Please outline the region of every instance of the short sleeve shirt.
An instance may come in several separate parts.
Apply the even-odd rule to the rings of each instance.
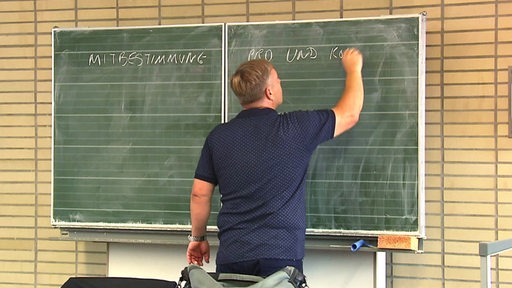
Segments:
[[[206,181],[219,186],[222,204],[217,219],[220,244],[217,256],[217,263],[222,264],[266,258],[291,259],[302,259],[304,255],[306,220],[305,182],[310,158],[317,146],[333,137],[335,125],[335,116],[332,110],[299,111],[279,114],[271,108],[243,110],[229,122],[219,125],[210,132],[204,144],[194,178]]]

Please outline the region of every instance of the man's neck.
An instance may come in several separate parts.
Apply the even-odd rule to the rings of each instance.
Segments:
[[[243,108],[244,110],[253,109],[263,109],[267,108],[276,110],[275,109],[278,107],[274,107],[273,103],[266,101],[256,101],[258,102],[251,103],[247,105],[244,105]]]

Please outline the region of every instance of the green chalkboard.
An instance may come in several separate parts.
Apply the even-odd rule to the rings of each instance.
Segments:
[[[58,226],[113,227],[141,228],[176,224],[185,225],[189,223],[189,194],[196,163],[205,137],[210,130],[221,121],[223,89],[223,24],[211,25],[131,28],[119,29],[53,29],[53,197],[52,222]]]
[[[345,76],[340,58],[342,51],[349,47],[358,47],[364,56],[363,74],[365,91],[365,102],[359,123],[348,132],[320,146],[312,157],[307,181],[308,197],[308,234],[360,233],[364,234],[403,233],[422,235],[423,159],[423,126],[424,76],[422,70],[424,54],[422,16],[406,17],[277,23],[227,24],[228,56],[228,75],[232,74],[240,62],[256,58],[263,58],[271,61],[278,71],[283,89],[284,100],[279,112],[314,109],[328,109],[336,103],[343,91]],[[236,96],[229,90],[228,118],[234,117],[240,110]]]
[[[365,105],[357,126],[341,136],[322,145],[312,157],[307,183],[308,195],[308,234],[333,235],[378,235],[386,233],[424,236],[424,138],[424,66],[425,32],[423,15],[316,21],[302,21],[103,29],[54,29],[53,34],[53,101],[54,106],[52,223],[59,227],[171,230],[189,230],[189,195],[196,163],[205,137],[213,126],[233,118],[241,109],[226,81],[240,63],[253,58],[267,58],[275,65],[282,81],[284,100],[279,113],[300,109],[329,109],[342,93],[345,75],[339,58],[344,48],[356,46],[364,53]],[[219,193],[216,191],[209,225],[214,228],[219,205]]]

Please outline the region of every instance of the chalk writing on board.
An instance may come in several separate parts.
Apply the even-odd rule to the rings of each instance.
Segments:
[[[296,49],[298,48],[292,49],[288,49],[286,55],[286,61],[289,63],[306,59],[315,59],[318,57],[318,53],[316,49],[312,47],[307,47],[303,49]]]
[[[308,47],[296,48],[287,48],[284,56],[287,63],[296,62],[306,60],[314,60],[318,58],[319,54],[318,49],[309,45]],[[264,59],[270,62],[274,57],[275,52],[270,48],[254,48],[249,51],[248,55],[247,60],[260,59]],[[338,46],[330,47],[330,52],[328,56],[330,60],[335,59],[341,59],[343,52],[342,48]]]
[[[199,52],[162,53],[158,54],[145,52],[131,51],[124,51],[116,53],[91,53],[88,58],[88,65],[92,66],[113,65],[126,66],[159,65],[166,64],[196,64],[203,65],[207,57],[203,51]]]

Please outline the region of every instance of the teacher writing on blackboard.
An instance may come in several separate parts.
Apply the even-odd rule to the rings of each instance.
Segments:
[[[350,48],[343,52],[342,62],[346,75],[344,91],[339,100],[331,109],[308,111],[297,111],[280,114],[275,111],[283,101],[282,90],[278,74],[271,63],[265,60],[252,60],[242,64],[231,77],[231,88],[238,98],[243,109],[234,119],[213,129],[205,141],[195,173],[191,194],[190,206],[192,227],[187,254],[188,263],[199,265],[209,261],[210,251],[206,230],[214,187],[219,184],[222,205],[217,218],[219,245],[216,261],[217,273],[237,273],[267,276],[286,266],[293,266],[302,271],[305,246],[306,218],[305,183],[309,160],[318,145],[345,132],[357,123],[363,104],[364,93],[362,77],[363,57],[358,49]]]

